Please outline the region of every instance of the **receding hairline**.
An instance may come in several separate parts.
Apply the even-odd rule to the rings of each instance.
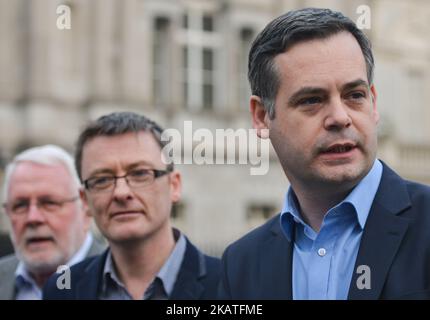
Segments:
[[[129,135],[130,138],[135,137],[137,141],[140,141],[139,137],[143,135],[151,140],[160,152],[160,158],[164,165],[169,166],[162,161],[164,156],[162,147],[152,131],[149,129],[142,129],[135,131],[131,131],[115,134],[102,134],[93,136],[86,140],[82,147],[80,162],[81,172],[81,177],[83,172],[83,163],[86,147],[92,142],[98,138],[104,138],[108,140],[110,139],[114,139],[118,137],[123,137]],[[138,164],[157,165],[151,160],[142,159],[131,163],[126,167],[129,167]],[[106,168],[98,168],[100,169],[95,169],[89,173],[90,176],[94,174],[99,172],[109,170]],[[161,168],[154,168],[157,169],[163,169]],[[83,181],[85,179],[82,177]]]
[[[331,40],[336,37],[341,36],[347,36],[351,40],[353,40],[353,43],[357,46],[353,50],[358,49],[361,54],[362,61],[364,65],[365,74],[367,79],[367,66],[366,58],[362,49],[359,43],[352,33],[347,30],[342,30],[324,37],[320,37],[305,39],[300,40],[287,47],[285,50],[276,54],[272,57],[273,61],[272,67],[272,71],[279,77],[281,76],[281,71],[279,67],[279,60],[283,54],[287,54],[291,51],[295,49],[299,46],[314,43],[322,42],[326,42]],[[371,79],[368,79],[369,85],[371,85],[370,80]]]
[[[82,161],[85,148],[87,145],[97,139],[114,139],[119,137],[128,135],[133,136],[137,138],[142,134],[146,136],[150,136],[155,144],[159,147],[160,151],[162,150],[162,147],[152,131],[149,129],[142,129],[135,131],[131,131],[114,134],[101,134],[92,136],[85,140],[85,141],[82,146],[82,150],[81,161]]]
[[[63,171],[62,176],[65,172],[67,176],[67,184],[71,191],[78,191],[75,179],[70,172],[66,165],[60,160],[55,160],[51,163],[42,163],[37,161],[25,159],[23,160],[18,160],[12,163],[8,175],[7,185],[3,185],[6,190],[4,190],[4,197],[3,201],[6,202],[8,197],[10,196],[10,189],[12,185],[15,181],[14,181],[17,172],[22,166],[27,165],[31,165],[42,168],[50,168],[57,169],[57,171],[60,167]]]
[[[2,201],[5,202],[8,197],[8,193],[12,176],[15,171],[18,164],[26,162],[49,166],[58,165],[56,164],[62,165],[68,174],[71,186],[78,189],[81,185],[73,164],[73,157],[65,150],[59,146],[48,144],[49,145],[38,146],[27,149],[15,155],[11,162],[7,164],[4,175],[2,195]]]

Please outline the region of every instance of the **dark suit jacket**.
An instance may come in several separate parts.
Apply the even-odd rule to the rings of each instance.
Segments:
[[[216,298],[220,274],[220,260],[203,254],[186,238],[186,248],[183,261],[180,268],[170,299],[176,300],[189,299],[212,299]],[[83,300],[93,300],[98,299],[98,295],[101,287],[103,270],[108,251],[106,250],[102,255],[88,259],[76,265],[71,268],[71,282],[70,289],[58,289],[56,283],[58,275],[53,275],[48,281],[43,290],[43,300],[68,300],[72,299]]]
[[[404,180],[384,164],[382,178],[368,217],[363,233],[348,295],[349,299],[430,299],[430,187]],[[293,243],[289,242],[282,232],[280,225],[280,216],[277,216],[229,246],[224,253],[222,260],[222,278],[218,297],[225,299],[292,299],[292,269]],[[358,289],[356,283],[360,274],[355,272],[360,264],[369,266],[371,273],[371,289]]]
[[[11,254],[0,259],[0,300],[14,300],[16,295],[15,281],[16,279],[15,274],[19,261],[15,254]],[[95,238],[88,252],[87,257],[89,257],[100,254],[104,250],[106,246],[97,240]]]

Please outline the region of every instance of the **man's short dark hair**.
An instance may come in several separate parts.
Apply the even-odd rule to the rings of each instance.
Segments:
[[[132,132],[137,133],[143,131],[151,133],[159,145],[161,149],[169,142],[161,139],[161,136],[163,131],[162,127],[152,120],[142,115],[131,112],[115,112],[110,114],[102,116],[96,120],[88,124],[81,133],[76,144],[75,161],[76,170],[81,181],[82,181],[82,154],[84,145],[92,139],[99,136],[114,136]],[[173,163],[167,165],[167,170],[173,170]]]
[[[363,53],[366,64],[369,85],[371,85],[373,80],[374,59],[372,54],[370,42],[364,33],[357,27],[353,21],[339,12],[333,11],[329,9],[307,8],[298,10],[291,11],[275,19],[268,24],[256,38],[253,43],[249,54],[248,67],[248,77],[251,87],[252,94],[260,97],[265,108],[271,118],[275,118],[275,100],[280,84],[279,74],[274,63],[275,56],[284,52],[297,43],[317,39],[324,39],[343,31],[351,33],[355,38],[360,46]]]

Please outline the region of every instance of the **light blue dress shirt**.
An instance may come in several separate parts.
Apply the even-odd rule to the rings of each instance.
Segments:
[[[297,300],[312,299],[335,299],[340,300],[347,299],[352,276],[363,230],[372,204],[381,180],[383,167],[379,160],[375,160],[374,164],[369,172],[343,201],[332,208],[325,214],[322,225],[318,233],[304,222],[300,214],[296,196],[290,186],[286,195],[280,219],[282,230],[287,238],[294,241],[292,282],[293,288],[293,299]]]

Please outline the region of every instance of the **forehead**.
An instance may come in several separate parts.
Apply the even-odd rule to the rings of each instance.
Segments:
[[[95,170],[125,168],[130,165],[139,162],[147,163],[150,165],[159,165],[163,164],[161,157],[161,149],[155,138],[150,132],[142,131],[138,132],[133,132],[112,136],[99,136],[92,139],[85,144],[83,148],[82,159],[82,173],[84,177]]]
[[[324,39],[317,39],[300,42],[294,45],[285,52],[275,57],[275,64],[281,79],[281,85],[287,85],[295,88],[303,86],[324,86],[330,84],[340,85],[361,78],[367,82],[367,72],[365,60],[361,48],[353,35],[347,32],[341,32]]]
[[[33,195],[38,196],[64,196],[69,195],[73,186],[73,182],[69,172],[67,170],[62,164],[45,165],[26,161],[18,162],[10,177],[8,194],[8,198],[29,197]]]

